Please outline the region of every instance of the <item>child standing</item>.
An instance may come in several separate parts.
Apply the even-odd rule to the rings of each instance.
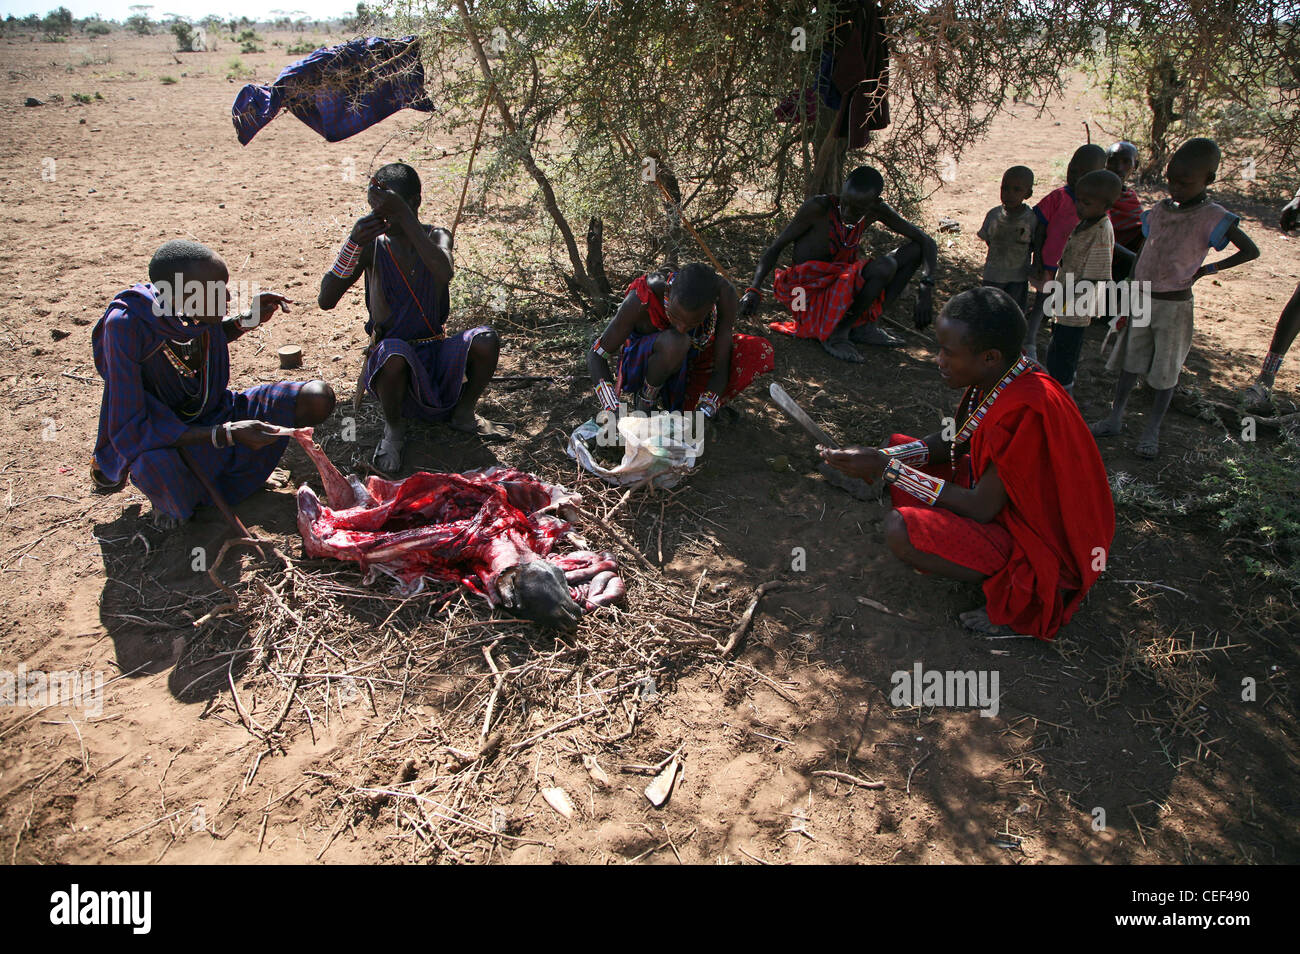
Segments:
[[[1069,236],[1062,254],[1055,284],[1059,293],[1048,297],[1053,327],[1046,363],[1047,370],[1067,392],[1072,392],[1085,332],[1092,318],[1104,312],[1097,302],[1105,300],[1106,283],[1110,280],[1115,240],[1112,224],[1107,213],[1122,191],[1123,184],[1118,176],[1107,170],[1096,170],[1081,176],[1076,186],[1075,205],[1079,223]],[[1090,289],[1081,288],[1083,283],[1094,283]]]
[[[1106,168],[1120,178],[1123,187],[1120,196],[1109,211],[1109,216],[1114,233],[1116,243],[1136,255],[1143,241],[1141,201],[1134,190],[1128,187],[1127,180],[1137,166],[1138,152],[1135,145],[1125,140],[1111,145],[1107,151]]]
[[[1090,428],[1096,437],[1119,435],[1129,394],[1141,376],[1155,392],[1150,415],[1135,451],[1140,458],[1153,459],[1158,455],[1159,427],[1172,399],[1181,368],[1191,348],[1194,308],[1192,285],[1201,277],[1257,259],[1259,250],[1239,227],[1239,218],[1208,198],[1207,188],[1215,179],[1221,154],[1214,140],[1194,137],[1177,150],[1167,166],[1169,197],[1143,214],[1144,244],[1133,275],[1136,282],[1150,282],[1151,304],[1149,321],[1139,326],[1131,319],[1122,330],[1107,367],[1121,370],[1111,414]],[[1238,251],[1217,263],[1203,264],[1209,248],[1223,250],[1231,242]]]
[[[1096,144],[1089,144],[1076,149],[1067,168],[1067,184],[1051,192],[1033,208],[1039,221],[1035,239],[1034,266],[1035,301],[1027,316],[1027,330],[1024,351],[1032,360],[1037,360],[1037,334],[1043,318],[1047,294],[1043,285],[1054,276],[1068,237],[1079,221],[1074,204],[1074,187],[1079,178],[1091,171],[1104,168],[1106,161],[1106,151]]]
[[[1005,171],[1001,183],[1000,204],[989,211],[977,236],[986,242],[988,249],[983,274],[982,285],[1000,288],[1011,296],[1024,313],[1027,306],[1028,282],[1030,275],[1031,253],[1037,220],[1034,210],[1024,203],[1033,192],[1033,171],[1024,166],[1013,166]]]

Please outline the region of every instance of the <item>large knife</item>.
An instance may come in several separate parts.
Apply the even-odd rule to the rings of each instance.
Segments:
[[[820,444],[836,450],[840,445],[835,441],[807,415],[779,383],[772,382],[769,391],[773,400],[783,412],[797,423]]]

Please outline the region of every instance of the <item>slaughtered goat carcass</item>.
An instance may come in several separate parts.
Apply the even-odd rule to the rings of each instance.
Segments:
[[[573,629],[582,613],[622,598],[625,591],[612,553],[578,550],[560,555],[554,548],[565,540],[573,527],[559,514],[581,498],[558,485],[550,485],[514,468],[495,467],[463,474],[418,472],[402,480],[344,478],[314,442],[311,427],[291,431],[318,468],[329,505],[323,504],[309,486],[303,485],[297,492],[298,525],[308,555],[358,562],[370,583],[381,573],[394,577],[403,596],[419,592],[427,579],[457,583],[522,617],[563,629]]]

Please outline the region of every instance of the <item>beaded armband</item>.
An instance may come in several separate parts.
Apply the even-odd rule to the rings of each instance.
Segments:
[[[904,463],[913,465],[924,464],[929,461],[929,447],[920,439],[906,443],[881,449],[880,453],[888,458],[899,460]]]
[[[361,246],[348,239],[342,247],[334,264],[331,269],[331,273],[344,280],[351,278],[355,272],[361,251]]]
[[[618,399],[613,386],[609,381],[602,380],[595,387],[595,394],[603,410],[613,411],[617,409],[618,405]]]
[[[945,484],[944,480],[934,477],[905,464],[896,458],[891,460],[884,470],[883,478],[886,483],[896,486],[930,506],[935,506]]]

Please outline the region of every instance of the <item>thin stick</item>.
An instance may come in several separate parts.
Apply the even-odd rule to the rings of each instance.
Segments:
[[[486,712],[480,735],[481,743],[487,741],[491,722],[497,700],[505,678],[494,661],[490,651],[498,645],[499,639],[493,641],[490,645],[482,647],[482,652],[494,676],[494,687],[488,701]]]
[[[933,752],[929,752],[912,766],[908,773],[906,789],[906,794],[910,795],[910,783],[913,775],[916,770],[929,759]]]
[[[885,783],[881,781],[869,781],[847,773],[828,770],[818,770],[810,773],[814,776],[828,777],[842,781],[864,788],[878,790],[885,788]]]
[[[187,447],[179,447],[178,450],[183,461],[204,488],[227,521],[239,537],[259,541],[261,540],[250,532],[230,506],[221,492],[199,466]],[[257,546],[258,551],[265,560],[266,554],[261,546]]]
[[[476,133],[458,206],[451,230],[451,234],[454,246],[454,236],[462,214],[474,163],[479,146],[487,112],[493,99],[494,84],[488,89],[479,118]]]
[[[756,610],[763,596],[769,591],[781,588],[787,584],[783,581],[773,580],[761,584],[755,591],[749,606],[743,615],[740,622],[730,635],[726,644],[720,647],[720,654],[725,657],[731,654],[750,627]]]

